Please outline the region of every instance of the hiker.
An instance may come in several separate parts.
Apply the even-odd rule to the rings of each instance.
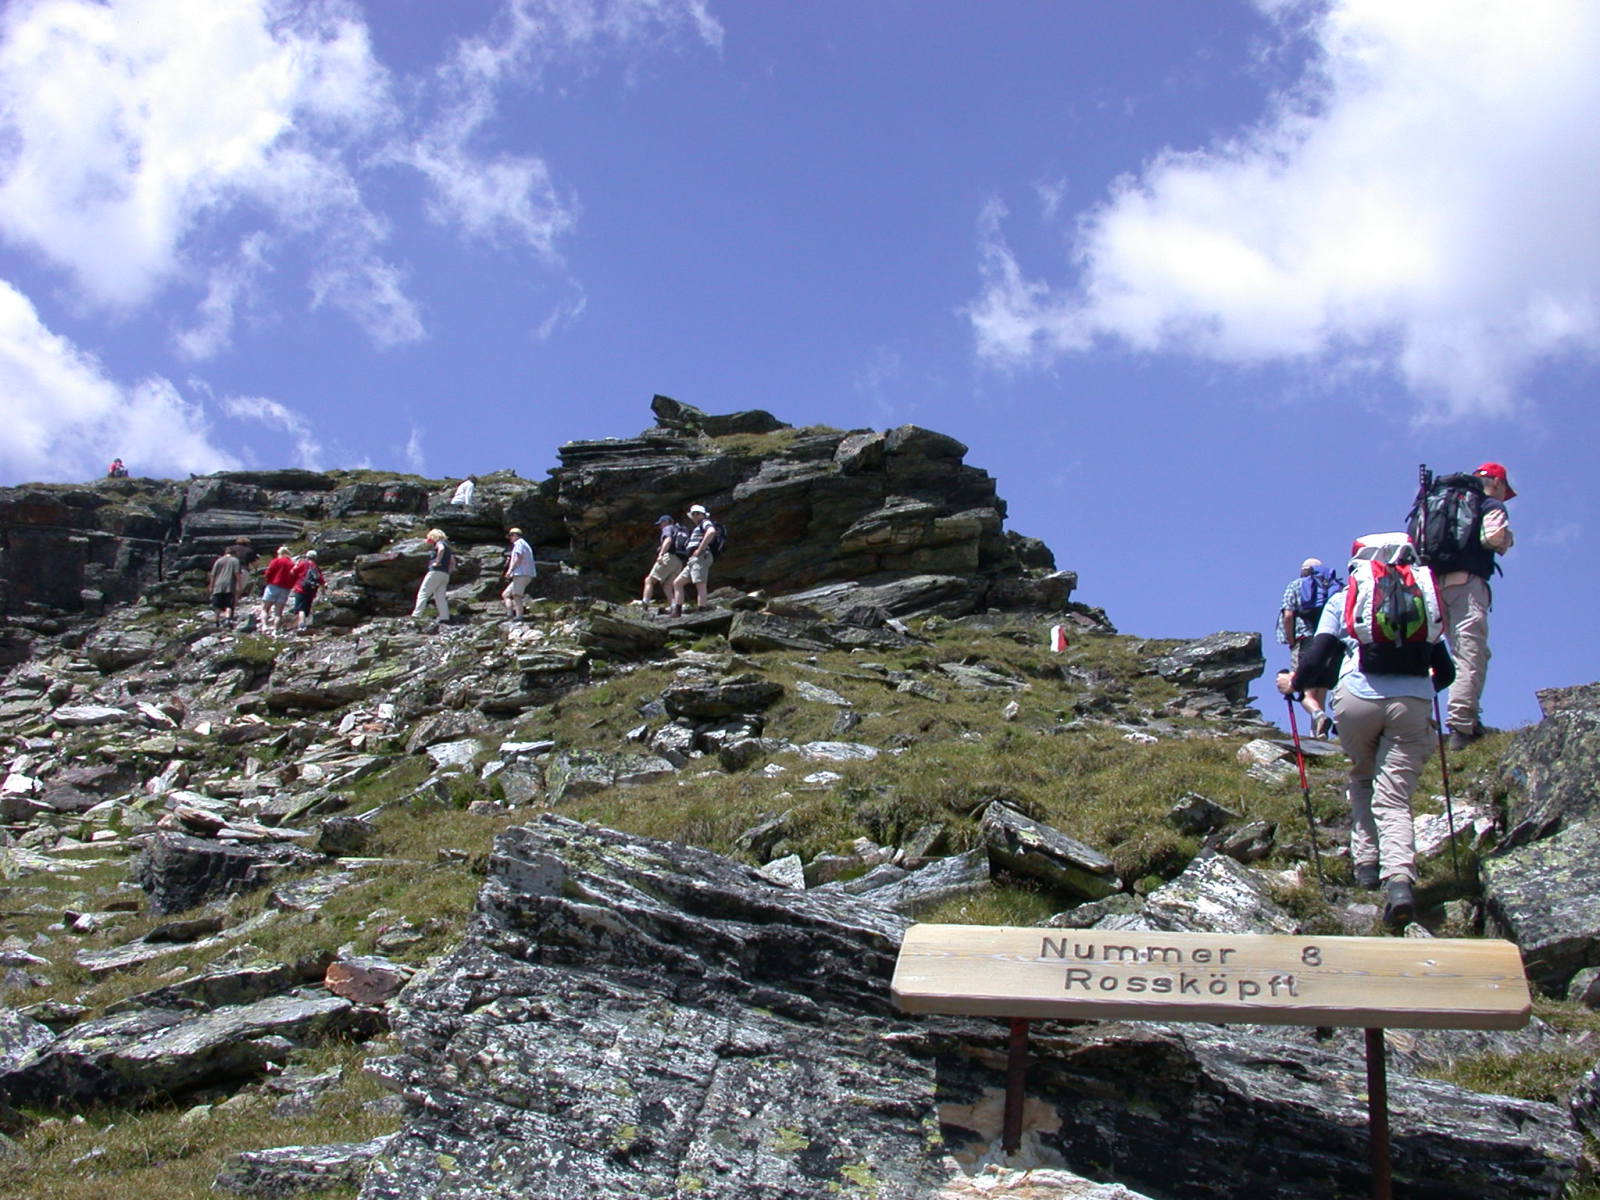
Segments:
[[[112,460],[107,469],[107,478],[128,478],[128,471],[120,457]]]
[[[1297,668],[1305,646],[1313,638],[1326,599],[1341,586],[1336,572],[1324,566],[1320,559],[1309,557],[1302,562],[1298,576],[1284,589],[1275,635],[1278,643],[1290,647],[1290,674]],[[1333,724],[1326,710],[1326,695],[1334,680],[1327,679],[1305,689],[1301,703],[1311,719],[1312,735],[1320,740],[1329,736]]]
[[[475,500],[476,481],[475,476],[469,476],[457,486],[450,502],[453,506],[471,506]]]
[[[293,568],[291,594],[292,611],[296,618],[296,634],[310,635],[312,605],[325,580],[317,562],[318,556],[316,550],[307,550]]]
[[[264,571],[263,578],[264,587],[262,603],[263,627],[270,631],[280,631],[284,623],[285,610],[295,583],[295,562],[286,546],[280,546]]]
[[[671,600],[672,582],[683,569],[684,559],[678,548],[687,544],[688,529],[678,524],[673,516],[664,514],[657,518],[656,527],[659,536],[654,561],[643,582],[643,591],[640,603],[648,608],[658,588],[664,604]]]
[[[525,612],[525,594],[531,582],[537,575],[534,553],[519,527],[513,527],[506,532],[510,545],[505,573],[508,582],[501,595],[507,611],[507,620],[522,620]]]
[[[689,508],[690,526],[683,548],[685,564],[672,581],[672,603],[668,614],[673,617],[681,616],[686,591],[689,584],[693,583],[697,590],[697,608],[704,609],[707,605],[708,579],[716,554],[721,548],[721,531],[704,506],[697,504]]]
[[[243,588],[245,569],[239,558],[229,551],[223,551],[212,564],[208,578],[208,589],[216,627],[232,627],[235,620],[237,602]]]
[[[1488,616],[1492,602],[1490,577],[1497,568],[1496,556],[1506,554],[1515,542],[1504,503],[1517,494],[1509,483],[1506,468],[1497,462],[1484,462],[1472,473],[1482,486],[1481,517],[1475,536],[1455,562],[1438,564],[1450,649],[1457,665],[1457,677],[1448,697],[1447,724],[1450,730],[1449,748],[1460,751],[1482,736],[1481,699],[1491,652],[1488,643]]]
[[[1325,674],[1330,662],[1338,664],[1339,677],[1330,699],[1342,746],[1350,761],[1346,792],[1352,815],[1351,854],[1357,885],[1365,889],[1385,888],[1384,924],[1401,929],[1414,913],[1413,886],[1417,877],[1411,797],[1438,738],[1430,717],[1430,697],[1453,682],[1456,668],[1442,641],[1443,622],[1436,595],[1430,610],[1426,591],[1438,592],[1430,571],[1416,563],[1416,551],[1405,534],[1379,534],[1353,542],[1347,589],[1330,597],[1292,676],[1279,676],[1278,691],[1288,697]],[[1374,645],[1372,599],[1380,573],[1415,582],[1416,594],[1405,594],[1407,616],[1421,623],[1408,630],[1412,640],[1403,645]]]
[[[424,577],[419,587],[412,613],[413,618],[420,618],[431,599],[436,606],[438,623],[446,623],[450,620],[446,591],[453,566],[454,554],[443,531],[436,528],[428,531],[426,540],[430,548],[430,555]]]

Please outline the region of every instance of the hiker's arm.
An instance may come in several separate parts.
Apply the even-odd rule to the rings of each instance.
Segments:
[[[1498,554],[1505,554],[1513,545],[1514,537],[1508,521],[1507,514],[1501,509],[1491,508],[1484,512],[1480,535],[1481,543]]]
[[[1430,668],[1435,692],[1442,691],[1454,682],[1456,675],[1455,664],[1443,641],[1433,643],[1430,661]]]
[[[1295,640],[1295,633],[1296,617],[1293,610],[1285,609],[1280,612],[1282,630],[1285,643],[1292,646]]]
[[[1290,681],[1290,689],[1295,692],[1304,692],[1307,687],[1317,686],[1315,682],[1324,673],[1330,664],[1343,656],[1345,647],[1342,639],[1333,633],[1318,633],[1301,651],[1299,664]]]

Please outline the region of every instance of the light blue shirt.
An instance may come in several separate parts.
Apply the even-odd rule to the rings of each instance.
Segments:
[[[524,576],[536,577],[537,571],[533,552],[526,539],[519,537],[514,542],[510,550],[508,572],[511,577]]]
[[[1354,697],[1370,701],[1377,701],[1398,697],[1411,697],[1427,700],[1433,697],[1432,675],[1365,674],[1359,667],[1359,643],[1343,629],[1346,594],[1343,590],[1330,596],[1321,613],[1316,634],[1331,634],[1342,639],[1345,649],[1338,686]],[[1336,692],[1333,706],[1337,715]]]

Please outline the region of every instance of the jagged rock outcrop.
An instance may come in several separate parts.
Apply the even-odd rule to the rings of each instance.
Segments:
[[[1486,911],[1493,928],[1522,947],[1530,979],[1551,995],[1564,995],[1573,976],[1584,967],[1600,966],[1600,702],[1595,685],[1540,693],[1544,720],[1520,732],[1502,761],[1498,785],[1506,794],[1506,842],[1482,862]]]
[[[713,584],[778,595],[832,582],[861,590],[847,605],[895,615],[921,611],[958,615],[987,607],[1065,608],[1076,579],[1058,571],[1045,544],[1004,530],[1006,507],[987,472],[965,464],[966,447],[946,435],[908,425],[887,432],[798,430],[761,411],[715,417],[660,395],[651,403],[658,425],[635,438],[574,442],[560,448],[561,465],[538,484],[505,471],[479,477],[471,504],[456,504],[449,481],[372,477],[369,472],[231,471],[180,482],[116,479],[75,487],[37,485],[0,491],[0,608],[30,622],[89,612],[143,595],[158,603],[204,605],[199,583],[215,555],[242,541],[257,555],[270,555],[280,543],[316,548],[330,577],[322,608],[339,626],[404,611],[423,571],[425,529],[438,526],[462,549],[452,593],[477,592],[473,581],[497,577],[507,527],[520,526],[546,568],[544,594],[577,594],[559,568],[569,563],[587,592],[613,600],[633,595],[652,554],[656,516],[704,502],[730,530],[729,546],[716,565]]]

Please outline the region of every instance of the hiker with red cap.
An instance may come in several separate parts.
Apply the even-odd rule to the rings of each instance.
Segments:
[[[1457,674],[1450,690],[1448,706],[1449,748],[1461,750],[1483,735],[1480,704],[1490,655],[1488,640],[1488,616],[1492,601],[1490,579],[1499,568],[1495,558],[1508,552],[1514,542],[1505,503],[1517,494],[1509,482],[1506,468],[1498,462],[1484,462],[1472,473],[1482,492],[1475,533],[1452,561],[1437,563],[1435,568],[1440,580],[1448,638]]]

